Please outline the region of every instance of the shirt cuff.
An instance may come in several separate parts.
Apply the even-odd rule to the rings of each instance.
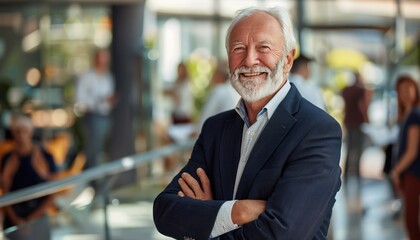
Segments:
[[[233,223],[231,218],[231,214],[233,206],[236,201],[237,200],[233,200],[231,201],[227,201],[223,203],[218,212],[210,237],[212,238],[217,237],[221,235],[236,229],[240,227],[238,225]]]

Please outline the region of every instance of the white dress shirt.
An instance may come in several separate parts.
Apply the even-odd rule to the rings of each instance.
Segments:
[[[189,79],[183,81],[179,83],[175,83],[174,90],[175,95],[177,96],[174,102],[173,110],[176,117],[183,118],[188,118],[192,117],[193,113],[194,105],[194,96],[193,96],[190,84],[190,80]]]
[[[78,80],[77,84],[76,93],[76,102],[82,105],[84,109],[88,112],[97,114],[102,115],[108,115],[112,109],[112,105],[106,100],[114,94],[114,81],[111,73],[99,74],[93,70],[89,70],[81,75]]]
[[[234,191],[232,198],[235,199],[241,177],[251,152],[262,131],[278,106],[286,96],[291,87],[290,83],[287,81],[285,84],[276,94],[264,107],[259,113],[257,117],[257,121],[252,126],[246,113],[245,106],[242,99],[240,100],[236,108],[236,110],[244,122],[243,134],[242,138],[240,159],[235,180]],[[240,227],[236,224],[234,224],[231,218],[231,214],[233,206],[236,200],[231,200],[224,203],[219,210],[215,222],[211,235],[212,238],[216,237]]]

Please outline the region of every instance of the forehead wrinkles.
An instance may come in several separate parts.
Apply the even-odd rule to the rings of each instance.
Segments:
[[[233,28],[229,37],[229,41],[231,46],[237,45],[248,39],[252,40],[259,43],[269,43],[273,44],[278,41],[279,45],[284,40],[283,35],[282,27],[278,20],[274,17],[264,12],[257,12],[252,15],[245,18],[238,22]],[[277,37],[280,40],[276,41]]]

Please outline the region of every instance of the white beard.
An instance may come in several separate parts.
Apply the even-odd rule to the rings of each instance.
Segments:
[[[241,67],[235,70],[233,74],[230,74],[231,83],[234,88],[239,94],[246,102],[252,103],[262,99],[276,92],[279,88],[283,81],[283,66],[285,61],[283,59],[277,63],[276,68],[272,71],[267,67],[258,67],[258,66],[250,68],[245,67]],[[261,75],[258,76],[245,78],[240,75],[242,73],[249,73],[252,72],[267,72],[267,77],[265,80],[261,78]]]

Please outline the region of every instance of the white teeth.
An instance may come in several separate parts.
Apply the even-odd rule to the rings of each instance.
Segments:
[[[259,72],[255,73],[243,73],[246,77],[250,77],[255,76],[262,74]]]

